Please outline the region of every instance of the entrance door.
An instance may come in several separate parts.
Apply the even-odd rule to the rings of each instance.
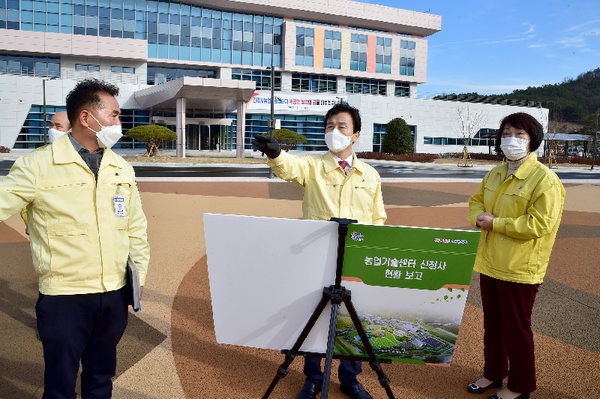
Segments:
[[[201,150],[206,150],[215,151],[219,148],[217,146],[222,140],[222,132],[226,126],[218,124],[211,125],[200,125],[200,138]]]
[[[200,142],[199,137],[199,133],[200,127],[197,123],[195,124],[186,124],[186,150],[199,150]]]
[[[200,149],[203,150],[211,150],[210,145],[210,126],[208,125],[200,125]]]

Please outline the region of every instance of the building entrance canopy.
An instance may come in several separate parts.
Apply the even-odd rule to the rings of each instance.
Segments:
[[[186,141],[186,109],[190,108],[196,111],[211,113],[231,113],[236,112],[236,141],[244,144],[246,103],[251,100],[257,84],[253,81],[229,80],[192,77],[182,77],[177,79],[135,92],[135,98],[139,105],[145,109],[152,108],[158,110],[176,110],[176,131],[177,135],[176,150],[177,157],[185,157]],[[243,157],[243,145],[237,147],[238,157]]]
[[[199,111],[218,113],[231,113],[236,111],[238,101],[249,102],[255,90],[255,82],[251,81],[215,79],[194,77],[182,77],[177,79],[135,92],[135,99],[142,108],[147,109],[151,107],[155,109],[176,109],[177,98],[186,98],[187,107]]]

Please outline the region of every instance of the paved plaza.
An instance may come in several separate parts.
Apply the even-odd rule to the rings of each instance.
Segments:
[[[277,351],[217,344],[214,336],[202,213],[217,213],[298,219],[302,217],[300,186],[278,180],[259,179],[250,181],[154,181],[140,178],[139,185],[146,214],[152,254],[141,314],[131,313],[128,328],[118,348],[118,374],[114,381],[114,399],[261,398],[285,357]],[[534,310],[533,325],[535,333],[538,387],[532,398],[557,399],[600,398],[600,350],[600,179],[588,181],[564,182],[567,194],[562,222],[544,283],[540,289]],[[17,214],[0,225],[0,399],[42,398],[43,377],[42,347],[36,336],[35,305],[37,297],[37,284],[24,224]],[[452,364],[449,368],[398,363],[383,365],[396,398],[414,399],[465,398],[488,397],[466,393],[467,384],[480,377],[483,365],[483,326],[477,273],[473,278]],[[469,196],[477,189],[478,181],[393,179],[384,181],[383,192],[388,218],[386,224],[446,228],[471,228],[466,221]],[[270,398],[294,399],[303,384],[302,359],[297,359],[290,367],[290,374],[279,382]],[[376,375],[366,364],[360,380],[376,399],[388,397],[377,381]],[[338,389],[335,360],[329,398],[346,398]],[[248,233],[248,239],[260,243],[260,235]],[[231,242],[234,251],[237,243]]]

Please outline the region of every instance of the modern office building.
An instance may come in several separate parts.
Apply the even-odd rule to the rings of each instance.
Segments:
[[[123,112],[122,121],[124,131],[137,125],[155,123],[167,125],[178,133],[177,154],[184,155],[186,149],[207,150],[211,149],[234,150],[241,156],[255,134],[268,131],[272,84],[275,91],[275,118],[281,126],[305,135],[309,141],[298,149],[309,151],[325,150],[323,116],[332,104],[343,100],[360,109],[364,121],[356,151],[380,151],[387,122],[401,116],[411,127],[417,152],[456,152],[462,149],[457,120],[459,111],[483,115],[482,129],[470,143],[473,151],[488,152],[489,141],[478,137],[498,127],[501,118],[512,112],[523,111],[547,120],[547,110],[528,106],[427,99],[417,91],[427,78],[428,37],[441,31],[442,16],[346,0],[320,0],[309,2],[285,0],[193,0],[186,2],[139,0],[0,0],[0,104],[4,112],[0,122],[0,145],[18,150],[35,148],[45,142],[45,126],[51,115],[64,108],[64,97],[79,79],[94,77],[115,83],[122,89],[119,101]],[[125,136],[117,146],[130,148],[140,145]]]

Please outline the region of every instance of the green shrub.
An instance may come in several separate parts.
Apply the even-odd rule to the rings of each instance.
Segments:
[[[413,140],[411,136],[410,128],[402,118],[396,118],[388,122],[382,144],[382,151],[391,154],[401,154],[412,153],[414,149]]]
[[[166,127],[160,125],[156,125],[145,125],[137,126],[127,131],[125,134],[132,139],[142,142],[146,148],[146,152],[149,157],[159,155],[160,157],[159,147],[164,144],[177,139],[177,134]]]
[[[307,143],[307,138],[303,135],[298,133],[287,129],[277,129],[273,131],[273,137],[277,140],[280,145],[281,149],[289,153],[289,150],[294,148],[301,143]],[[268,132],[263,134],[269,134]]]

